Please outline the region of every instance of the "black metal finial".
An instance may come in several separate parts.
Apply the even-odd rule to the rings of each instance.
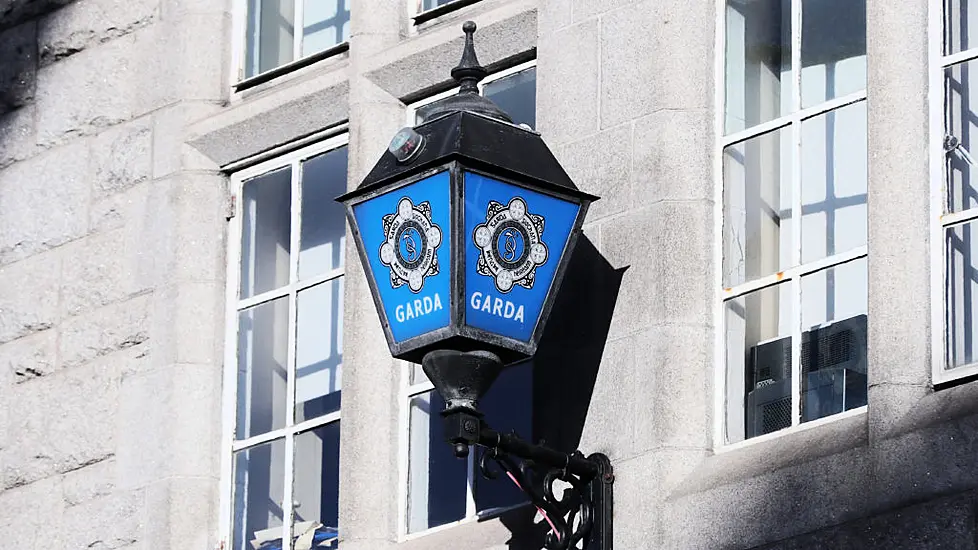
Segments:
[[[472,21],[467,21],[463,24],[462,29],[465,34],[465,44],[460,62],[451,72],[451,76],[460,84],[460,93],[478,93],[478,89],[477,84],[489,73],[486,69],[480,65],[474,47],[474,34],[477,29],[476,23]]]
[[[479,94],[478,83],[487,76],[488,72],[484,67],[480,65],[475,51],[473,35],[477,28],[476,24],[470,20],[463,24],[462,29],[465,34],[465,43],[461,59],[458,65],[451,70],[451,76],[459,83],[459,93],[433,105],[425,114],[424,121],[432,120],[446,114],[454,112],[468,112],[475,113],[506,122],[511,123],[512,119],[491,100]]]

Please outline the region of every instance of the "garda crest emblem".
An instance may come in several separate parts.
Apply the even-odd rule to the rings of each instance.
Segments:
[[[383,226],[386,239],[380,248],[380,258],[382,263],[390,268],[390,280],[392,288],[398,288],[406,283],[412,292],[417,293],[423,288],[425,277],[434,276],[440,272],[435,251],[440,246],[442,238],[441,229],[432,222],[431,208],[427,200],[415,206],[409,198],[405,197],[398,202],[397,212],[383,216]]]
[[[544,228],[544,217],[527,212],[527,205],[521,197],[515,197],[505,206],[495,201],[489,201],[486,223],[476,226],[473,236],[475,243],[481,250],[476,269],[479,274],[494,277],[496,288],[503,293],[507,293],[516,285],[529,289],[533,287],[536,267],[545,263],[548,257],[548,249],[541,239]]]

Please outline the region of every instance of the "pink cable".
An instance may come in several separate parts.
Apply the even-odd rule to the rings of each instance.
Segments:
[[[554,532],[559,542],[560,540],[560,534],[556,527],[547,514],[543,509],[537,506],[537,509],[550,526],[552,531]],[[512,473],[506,470],[506,474],[521,491],[523,490],[520,484]]]

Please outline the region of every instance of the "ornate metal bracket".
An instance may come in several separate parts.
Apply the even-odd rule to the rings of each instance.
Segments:
[[[598,453],[586,457],[578,451],[569,454],[552,449],[543,444],[530,444],[513,433],[505,434],[491,429],[478,409],[477,401],[488,389],[502,368],[499,357],[487,352],[462,352],[444,350],[427,353],[423,360],[424,371],[446,403],[446,408],[441,413],[444,419],[446,441],[451,444],[457,457],[467,457],[472,446],[483,447],[479,462],[482,474],[490,480],[499,476],[490,467],[491,460],[516,483],[544,515],[551,528],[545,543],[547,550],[612,550],[613,491],[614,473],[611,463],[605,455]],[[560,496],[555,495],[557,481],[567,484]]]
[[[587,550],[610,550],[612,546],[611,530],[612,508],[612,486],[614,479],[610,462],[605,455],[598,453],[586,458],[578,451],[568,456],[565,465],[561,467],[548,466],[501,451],[498,445],[483,449],[479,462],[481,473],[486,479],[498,479],[498,473],[491,468],[490,461],[494,462],[504,472],[529,496],[531,503],[541,511],[551,528],[544,543],[548,550],[565,550],[581,548]],[[572,459],[576,461],[587,461],[600,467],[597,475],[571,471],[570,464]],[[555,485],[560,480],[568,485],[559,497],[555,494]]]

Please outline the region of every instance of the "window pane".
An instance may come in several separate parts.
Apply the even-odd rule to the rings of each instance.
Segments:
[[[866,102],[859,102],[804,121],[802,127],[802,262],[808,262],[850,250],[867,243],[867,151]]]
[[[975,307],[978,302],[978,223],[972,222],[948,228],[946,232],[946,287],[945,292],[946,316],[945,320],[947,368],[962,366],[978,362],[978,315]]]
[[[947,153],[946,161],[947,195],[947,208],[951,213],[978,207],[978,180],[976,172],[977,167],[972,165],[978,142],[978,85],[974,91],[969,84],[973,70],[978,77],[978,60],[955,65],[945,70],[945,132],[950,137],[945,138],[946,150],[951,141],[956,142],[958,146]],[[972,144],[972,137],[976,137],[976,141]]]
[[[296,337],[296,372],[295,421],[299,422],[340,410],[341,401],[343,326],[342,316],[343,292],[343,279],[339,278],[299,292],[297,299],[298,303]]]
[[[235,453],[234,458],[234,515],[233,536],[235,549],[246,549],[257,548],[267,541],[281,541],[283,520],[285,447],[284,440],[280,439]]]
[[[790,129],[784,128],[725,148],[723,157],[724,187],[724,285],[729,287],[786,269],[791,263],[791,202]]]
[[[243,439],[283,427],[285,423],[286,385],[288,358],[288,297],[283,297],[239,312],[237,399],[237,438]]]
[[[480,403],[480,409],[492,422],[493,428],[502,433],[514,431],[525,440],[534,441],[532,430],[533,388],[533,376],[532,363],[524,362],[503,371]],[[480,512],[491,509],[511,506],[528,501],[528,497],[505,475],[500,472],[499,478],[492,480],[484,479],[480,474],[474,475],[476,508]],[[498,470],[498,466],[490,461],[490,465],[494,470]]]
[[[978,30],[978,3],[974,0],[945,0],[945,53],[950,54],[978,47],[978,40],[971,34],[971,30]]]
[[[350,0],[303,0],[303,28],[302,55],[306,56],[324,50],[348,40],[350,28]]]
[[[515,124],[527,124],[532,128],[536,128],[535,117],[536,83],[535,76],[536,72],[535,68],[531,68],[486,84],[484,88],[483,95],[497,104],[502,110],[508,114]]]
[[[444,409],[445,403],[436,392],[431,391],[411,399],[410,406],[409,486],[408,501],[408,532],[415,532],[462,519],[466,516],[467,484],[468,461],[454,457],[453,448],[443,439],[444,429],[440,412]]]
[[[344,262],[345,248],[345,211],[343,205],[333,200],[347,190],[347,168],[348,148],[344,146],[309,159],[303,163],[301,184],[302,198],[302,217],[300,235],[299,270],[299,278],[304,279],[342,266]]]
[[[447,4],[454,0],[418,0],[418,12],[430,10],[434,8],[440,6]]]
[[[308,432],[297,435],[295,439],[295,456],[293,497],[295,505],[295,514],[293,535],[300,540],[311,540],[312,544],[304,548],[336,548],[338,517],[340,422],[333,422]]]
[[[732,443],[791,426],[791,302],[790,285],[785,283],[769,287],[725,302],[726,376],[726,427],[727,441]]]
[[[802,3],[802,44],[801,51],[802,73],[802,106],[806,107],[862,90],[866,87],[866,0],[806,0]]]
[[[248,180],[243,184],[240,295],[245,298],[286,285],[289,280],[291,180],[291,170],[286,168]]]
[[[789,112],[791,107],[791,47],[790,0],[727,0],[726,29],[727,38],[725,61],[726,86],[725,115],[725,129],[727,133],[732,133],[778,117]]]
[[[249,0],[248,9],[248,18],[246,76],[250,77],[269,70],[292,61],[294,49],[293,35],[294,17],[294,0]]]
[[[839,265],[801,278],[802,305],[801,398],[802,423],[867,405],[867,354],[866,341],[867,319],[867,260],[862,259]]]

